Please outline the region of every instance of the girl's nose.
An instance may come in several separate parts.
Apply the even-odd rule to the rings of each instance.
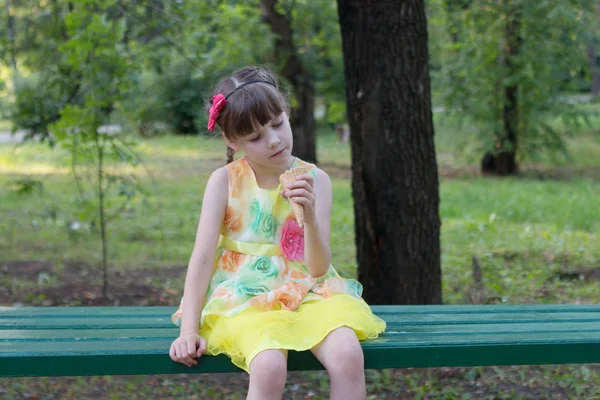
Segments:
[[[269,139],[268,144],[269,148],[270,148],[274,149],[278,147],[280,143],[280,139],[278,134],[272,130],[269,130]]]

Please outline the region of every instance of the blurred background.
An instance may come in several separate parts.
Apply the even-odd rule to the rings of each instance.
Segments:
[[[187,0],[0,0],[0,306],[177,305],[194,239],[205,184],[211,172],[226,162],[223,140],[206,130],[207,117],[204,107],[215,81],[248,63],[266,65],[280,76],[297,115],[309,116],[295,121],[297,155],[317,164],[332,176],[334,195],[332,242],[333,264],[345,277],[357,277],[356,245],[351,236],[355,226],[351,184],[352,140],[348,117],[342,38],[335,0]],[[426,8],[432,116],[440,195],[442,296],[446,304],[598,303],[600,298],[600,0],[420,0]],[[600,377],[598,365],[550,367],[454,368],[368,371],[368,388],[375,398],[511,399],[588,398],[599,396]],[[237,373],[202,378],[181,376],[8,379],[0,380],[0,393],[11,398],[243,398],[247,378]],[[291,373],[285,397],[293,398],[326,398],[328,379],[323,372]]]

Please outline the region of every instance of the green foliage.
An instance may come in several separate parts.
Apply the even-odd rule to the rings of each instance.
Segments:
[[[78,21],[70,15],[77,12],[77,3],[31,0],[13,0],[9,12],[14,21],[16,37],[10,42],[6,25],[0,24],[2,39],[7,46],[0,54],[6,65],[11,65],[11,55],[16,54],[17,69],[9,74],[11,103],[10,118],[17,127],[46,133],[48,125],[60,119],[58,112],[67,104],[82,105],[92,87],[76,64],[85,62],[91,46],[102,45],[104,50],[93,54],[108,65],[93,67],[106,69],[110,64],[128,71],[116,88],[121,98],[112,104],[111,118],[123,123],[128,120],[142,132],[163,129],[186,133],[203,132],[207,120],[203,108],[215,80],[246,64],[266,64],[276,70],[282,65],[273,56],[274,37],[262,20],[259,0],[236,2],[215,0],[180,2],[134,0],[99,2],[88,10],[89,34],[98,35],[96,44],[72,41]],[[449,111],[466,117],[479,128],[481,147],[494,147],[494,137],[502,128],[503,89],[510,85],[519,86],[519,141],[521,156],[536,156],[547,150],[564,153],[564,134],[553,130],[546,122],[548,116],[562,115],[566,121],[574,121],[575,110],[567,103],[565,93],[579,90],[589,80],[585,46],[598,39],[598,24],[591,0],[559,2],[551,1],[427,0],[431,73],[433,77],[434,104],[442,101]],[[315,83],[320,114],[325,122],[334,124],[346,121],[343,63],[336,2],[331,0],[279,0],[278,11],[291,20],[295,48]],[[502,60],[505,24],[516,11],[521,18],[522,52],[512,60],[510,69]],[[104,36],[103,20],[112,21],[111,30]],[[104,124],[108,114],[98,116]],[[101,84],[101,73],[94,85]],[[76,48],[63,47],[68,42]]]
[[[141,190],[142,186],[135,175],[110,170],[111,166],[129,165],[135,167],[139,161],[132,149],[132,144],[117,136],[100,131],[101,124],[109,120],[114,108],[123,98],[123,93],[131,88],[131,76],[137,73],[122,41],[127,30],[126,21],[120,13],[114,13],[120,2],[113,0],[79,0],[71,2],[72,8],[64,20],[66,34],[69,38],[58,47],[58,52],[63,54],[66,66],[78,76],[83,95],[81,104],[66,104],[59,111],[60,119],[49,127],[60,146],[70,153],[72,170],[79,196],[76,215],[78,220],[87,222],[100,236],[102,244],[102,263],[105,273],[108,265],[108,249],[107,224],[121,213]],[[112,199],[111,191],[115,191],[122,200],[116,204]],[[107,284],[106,279],[103,286],[105,296]]]
[[[142,74],[139,85],[132,91],[128,93],[127,112],[134,116],[141,134],[150,134],[164,123],[174,132],[186,134],[195,134],[202,131],[207,121],[204,109],[206,98],[214,82],[199,74],[189,62],[182,60],[167,65],[164,72],[160,74],[152,71],[147,71]]]
[[[151,43],[130,43],[131,47],[139,51],[134,60],[145,66],[139,77],[139,84],[129,90],[123,104],[123,113],[132,117],[142,133],[147,133],[163,123],[176,133],[193,134],[204,131],[207,119],[204,107],[214,83],[224,75],[246,64],[264,63],[272,44],[271,34],[265,25],[260,22],[260,15],[257,2],[236,3],[215,1],[164,3],[165,11],[154,16],[158,32]],[[138,25],[148,25],[139,18],[131,17],[132,22]]]
[[[596,17],[591,0],[577,2],[531,1],[522,0],[506,1],[471,0],[462,2],[460,6],[451,1],[432,2],[436,5],[435,22],[444,24],[448,30],[443,47],[436,41],[437,47],[442,53],[439,59],[441,69],[436,81],[443,89],[444,102],[449,111],[470,119],[479,127],[483,144],[486,149],[494,150],[503,134],[508,116],[504,114],[508,102],[506,88],[512,87],[517,88],[517,118],[518,154],[536,157],[539,152],[545,151],[566,153],[563,137],[546,122],[549,118],[560,115],[566,123],[580,121],[580,115],[565,94],[577,90],[579,76],[587,70],[586,50]],[[516,29],[516,39],[509,36],[508,29]],[[512,48],[518,51],[510,53],[507,49]]]
[[[324,106],[326,113],[323,118],[326,122],[333,124],[346,122],[346,104],[341,35],[338,21],[336,2],[327,0],[312,1],[304,0],[286,0],[281,2],[281,11],[291,19],[294,35],[293,39],[299,55],[315,83],[316,91]]]
[[[58,86],[48,86],[42,83],[47,81],[45,76],[38,74],[33,74],[26,78],[17,76],[13,77],[14,91],[14,102],[8,105],[6,112],[7,116],[13,124],[15,129],[25,129],[30,131],[33,136],[38,134],[44,138],[49,137],[48,127],[49,121],[53,119],[53,116],[57,116],[61,107],[63,93]]]
[[[43,194],[43,183],[39,180],[27,178],[22,179],[18,179],[12,182],[10,185],[13,189],[18,195],[30,195],[34,193]]]

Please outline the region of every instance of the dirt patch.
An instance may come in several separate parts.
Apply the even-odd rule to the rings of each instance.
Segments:
[[[0,286],[0,305],[10,306],[17,303],[29,306],[150,306],[166,305],[171,306],[178,304],[187,266],[178,266],[166,267],[154,270],[141,270],[133,269],[108,272],[108,296],[102,296],[102,269],[85,263],[69,263],[58,269],[53,263],[34,261],[8,261],[0,264],[0,282],[4,283]]]
[[[591,282],[595,282],[600,281],[600,268],[585,269],[583,268],[576,268],[578,269],[560,270],[553,274],[553,276],[548,280],[553,281],[554,279],[558,279],[562,281],[574,281]]]
[[[523,169],[520,175],[525,178],[541,180],[570,181],[574,179],[585,179],[600,183],[600,167],[595,166],[581,167],[547,167],[534,165],[532,166],[528,166]]]
[[[352,175],[351,167],[349,166],[331,163],[322,163],[318,165],[322,169],[332,178],[341,179],[351,179]]]

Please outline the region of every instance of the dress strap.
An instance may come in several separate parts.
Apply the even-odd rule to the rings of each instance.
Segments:
[[[262,243],[244,242],[232,240],[222,235],[220,235],[218,246],[235,252],[256,256],[281,256],[282,252],[279,245],[268,243]]]

